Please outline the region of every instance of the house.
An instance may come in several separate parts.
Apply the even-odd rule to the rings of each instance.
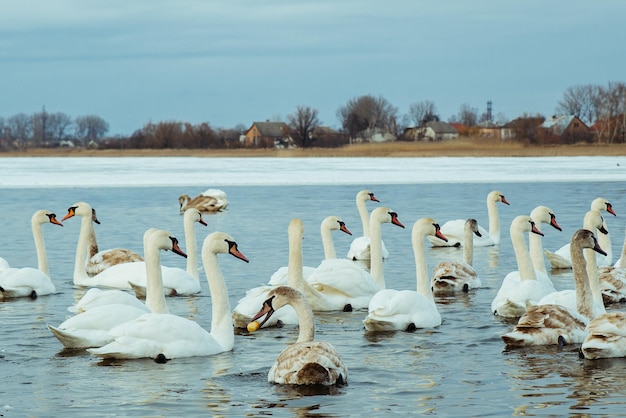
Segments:
[[[456,130],[459,135],[462,136],[469,136],[470,132],[470,128],[466,125],[462,123],[450,123]]]
[[[545,120],[537,129],[537,136],[540,141],[545,144],[556,143],[565,143],[590,142],[593,136],[589,127],[579,118],[573,115],[568,115],[564,116],[553,116]]]
[[[537,127],[541,125],[545,120],[545,118],[541,116],[522,116],[524,117],[519,117],[505,124],[501,130],[501,139],[505,140],[510,139],[530,139],[535,138]]]
[[[498,139],[503,139],[503,135],[502,128],[494,122],[490,121],[483,121],[477,125],[473,131],[476,131],[476,135],[483,138]]]
[[[279,148],[285,148],[294,146],[293,140],[290,136],[290,130],[287,124],[283,122],[253,122],[252,126],[248,129],[242,137],[244,147]]]
[[[415,140],[420,140],[427,139],[431,141],[438,140],[436,141],[454,139],[458,138],[458,132],[454,126],[448,123],[439,121],[431,121],[418,128],[417,133]]]

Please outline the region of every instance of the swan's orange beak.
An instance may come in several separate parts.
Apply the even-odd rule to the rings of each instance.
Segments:
[[[399,221],[397,213],[394,212],[390,212],[390,213],[392,220],[392,224],[394,224],[402,228],[405,228],[405,226]]]
[[[56,214],[53,213],[48,215],[51,224],[52,223],[61,226],[63,226],[63,224],[56,219]]]
[[[246,262],[250,262],[249,261],[245,256],[245,255],[238,250],[238,247],[236,242],[226,240],[229,246],[229,253],[237,258],[242,260]]]
[[[541,231],[537,229],[534,223],[535,222],[531,222],[531,232],[539,235],[544,236],[544,235]]]
[[[273,296],[264,302],[262,307],[257,314],[254,315],[251,320],[251,324],[254,323],[258,324],[257,329],[263,326],[264,323],[271,317],[274,312],[274,310],[272,306],[272,302]],[[262,321],[258,323],[258,318],[264,317]]]
[[[562,229],[558,223],[557,224],[556,218],[554,214],[551,214],[551,218],[550,225],[552,226],[556,229],[560,231],[562,231]]]
[[[341,231],[349,235],[353,235],[352,234],[345,225],[345,223],[341,222],[340,223],[340,231]]]
[[[501,202],[507,205],[511,205],[510,204],[506,199],[505,196],[501,195],[500,194],[501,200]]]
[[[371,201],[380,202],[379,199],[376,198],[373,193],[371,193],[369,194],[370,198]]]
[[[169,237],[172,241],[172,252],[173,252],[185,258],[187,258],[187,254],[179,247],[177,238],[173,237]]]
[[[64,221],[76,215],[75,214],[76,207],[71,207],[68,209],[68,213],[62,218],[62,221]]]
[[[448,238],[440,231],[440,226],[437,224],[435,224],[436,231],[435,233],[436,237],[444,241],[444,242],[448,242]]]

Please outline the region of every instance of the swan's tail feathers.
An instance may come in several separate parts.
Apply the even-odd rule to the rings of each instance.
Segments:
[[[95,346],[94,342],[81,336],[73,334],[72,332],[60,329],[49,324],[46,324],[48,328],[64,347],[68,349],[83,349],[93,347]]]
[[[142,285],[136,284],[129,281],[129,284],[135,295],[138,299],[145,299],[146,297],[146,287]]]
[[[556,269],[568,269],[572,268],[571,262],[563,257],[544,248],[544,252],[549,262],[550,262],[551,268]]]

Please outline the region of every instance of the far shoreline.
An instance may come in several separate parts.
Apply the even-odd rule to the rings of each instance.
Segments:
[[[188,157],[211,158],[280,158],[387,157],[406,158],[429,157],[562,157],[589,156],[626,156],[626,144],[584,144],[562,145],[527,145],[517,142],[506,142],[477,138],[432,142],[402,142],[355,144],[337,148],[255,149],[244,148],[230,149],[95,149],[73,148],[32,148],[0,152],[0,157],[22,158],[37,157],[81,157],[85,158],[96,157]]]

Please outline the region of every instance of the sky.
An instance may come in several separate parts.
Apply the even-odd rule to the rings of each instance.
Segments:
[[[7,118],[19,113],[62,112],[72,117],[98,115],[110,124],[109,135],[129,135],[149,122],[178,121],[196,124],[207,122],[215,128],[249,127],[254,121],[285,121],[300,105],[318,109],[321,125],[340,128],[336,110],[352,99],[364,95],[381,96],[398,109],[399,116],[407,115],[410,104],[432,100],[442,120],[449,120],[465,103],[483,113],[491,100],[493,115],[510,120],[525,114],[552,115],[568,87],[625,80],[626,57],[624,51],[626,2],[607,0],[535,0],[513,1],[491,0],[308,0],[130,0],[3,0],[0,4],[0,117]]]
[[[83,187],[158,186],[193,186],[209,188],[239,185],[336,185],[415,184],[537,182],[557,182],[622,181],[626,176],[626,156],[620,157],[536,157],[477,158],[471,157],[406,158],[237,158],[151,157],[108,158],[104,157],[71,158],[61,157],[0,158],[0,188]]]

